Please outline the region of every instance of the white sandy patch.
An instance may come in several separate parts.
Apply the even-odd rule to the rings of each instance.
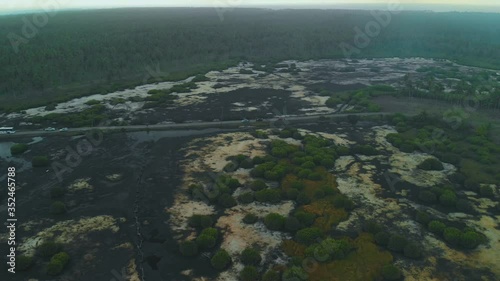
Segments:
[[[268,255],[270,251],[279,246],[284,239],[290,238],[287,234],[277,231],[269,231],[262,222],[258,222],[252,225],[243,224],[242,220],[246,213],[253,213],[261,217],[265,217],[268,213],[277,213],[286,216],[294,209],[294,203],[290,201],[286,201],[276,205],[271,205],[256,203],[255,202],[247,205],[239,205],[225,211],[224,215],[220,218],[215,226],[225,229],[221,248],[225,249],[233,258],[233,264],[231,268],[220,274],[216,280],[223,281],[229,281],[238,280],[238,275],[244,266],[237,260],[234,257],[238,256],[246,247],[255,246],[261,248],[261,255],[264,256]]]
[[[447,176],[455,172],[456,168],[452,165],[447,163],[442,163],[444,168],[442,171],[427,171],[416,168],[418,165],[427,159],[433,157],[427,154],[415,152],[413,153],[395,152],[390,156],[389,161],[391,165],[391,169],[389,171],[400,175],[401,179],[418,186],[427,187],[435,186],[443,183],[447,181]]]
[[[86,235],[91,232],[106,230],[110,230],[115,233],[119,230],[117,219],[110,216],[95,216],[97,217],[84,218],[77,220],[70,220],[59,222],[54,225],[39,232],[34,236],[23,239],[18,248],[19,253],[26,255],[33,255],[37,246],[46,241],[52,240],[59,243],[68,244],[75,243],[75,240],[82,239],[86,239]],[[120,221],[124,222],[125,218],[121,218]]]
[[[85,178],[81,179],[78,179],[76,180],[68,187],[69,191],[74,192],[84,190],[89,191],[93,191],[94,189],[94,187],[93,186],[89,184],[90,178]]]

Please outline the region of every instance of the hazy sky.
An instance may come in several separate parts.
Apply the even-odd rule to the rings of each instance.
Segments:
[[[213,7],[235,7],[256,6],[260,7],[271,6],[282,6],[289,7],[298,6],[327,7],[337,5],[341,7],[349,7],[350,4],[360,4],[364,3],[371,4],[386,4],[390,2],[399,1],[397,0],[301,0],[0,0],[0,11],[35,9],[41,9],[45,6],[54,7],[61,9],[76,8],[111,7],[128,7],[151,6],[171,6],[194,7],[204,6]],[[412,7],[427,8],[430,10],[439,7],[437,10],[447,9],[470,10],[476,10],[480,6],[494,6],[494,11],[500,10],[500,0],[399,0],[404,8],[412,9]],[[488,9],[483,10],[488,11]]]

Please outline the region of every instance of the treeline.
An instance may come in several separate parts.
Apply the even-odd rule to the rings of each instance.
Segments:
[[[226,12],[222,22],[213,8],[186,9],[180,8],[149,9],[125,9],[60,12],[50,18],[45,26],[37,28],[34,36],[27,39],[24,30],[28,22],[33,24],[33,15],[0,16],[0,64],[5,67],[0,68],[0,102],[2,110],[18,110],[26,107],[93,93],[101,93],[134,86],[142,83],[181,78],[226,66],[242,60],[265,63],[291,59],[345,58],[345,53],[338,45],[343,42],[356,47],[354,26],[364,30],[366,24],[375,18],[367,11],[234,9]],[[500,14],[402,12],[393,16],[390,24],[381,30],[380,34],[372,38],[370,44],[352,57],[374,57],[413,56],[448,58],[464,63],[493,68],[500,68],[500,30],[494,22],[500,22]]]

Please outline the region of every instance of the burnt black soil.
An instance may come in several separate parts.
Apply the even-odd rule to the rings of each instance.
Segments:
[[[192,120],[212,121],[216,119],[221,120],[235,120],[265,118],[275,115],[292,114],[303,114],[298,109],[305,108],[310,108],[310,103],[294,98],[290,98],[291,92],[284,90],[243,88],[225,93],[201,94],[207,98],[201,103],[184,106],[178,106],[164,109],[156,108],[154,112],[150,112],[146,114],[142,114],[133,122],[139,124],[152,124],[164,121],[177,122],[182,122]],[[234,111],[237,109],[245,109],[249,107],[257,107],[256,111]],[[237,106],[232,103],[241,103],[245,106]],[[266,106],[261,105],[265,102],[267,102]]]
[[[64,174],[62,182],[58,180],[52,168],[31,168],[17,175],[18,185],[23,186],[16,192],[18,225],[28,221],[34,221],[41,223],[28,232],[18,227],[17,238],[19,242],[60,221],[104,215],[112,216],[117,219],[126,218],[125,222],[117,222],[120,229],[116,234],[106,230],[79,237],[73,243],[64,246],[64,250],[72,257],[69,266],[59,278],[70,280],[120,280],[122,271],[133,257],[137,258],[137,270],[141,273],[143,268],[147,280],[189,280],[180,275],[180,271],[195,268],[195,272],[211,275],[215,274],[204,256],[200,256],[198,261],[181,258],[168,226],[168,216],[164,209],[172,204],[174,192],[181,183],[182,171],[178,164],[184,156],[180,149],[195,135],[211,135],[214,131],[160,132],[104,135],[102,143],[98,144],[88,156],[82,157],[82,161],[70,172]],[[81,191],[70,193],[59,199],[65,203],[69,212],[59,216],[50,215],[50,189],[59,186],[66,187],[76,180],[82,178],[90,178],[89,183],[95,187],[93,191]],[[68,147],[76,149],[78,142],[86,137],[72,140],[66,137],[52,137],[32,146],[31,151],[21,156],[29,161],[33,155],[48,155]],[[8,275],[5,260],[0,267],[0,280],[26,280],[32,278],[43,280],[54,280],[44,272],[48,259],[36,258],[36,264],[27,272],[19,272],[14,275]],[[105,176],[116,173],[122,174],[123,178],[117,182],[110,182]],[[117,246],[128,242],[135,246],[131,249],[112,249]],[[3,254],[7,252],[7,243],[1,243],[0,248]],[[139,222],[139,236],[135,226],[136,216]],[[3,170],[9,163],[2,161],[1,165]],[[65,165],[65,153],[59,161]]]

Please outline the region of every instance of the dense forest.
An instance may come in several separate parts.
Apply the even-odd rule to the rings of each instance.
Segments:
[[[288,10],[236,9],[226,12],[222,21],[213,8],[186,9],[182,8],[158,8],[154,9],[122,9],[87,11],[67,11],[49,15],[47,23],[39,28],[33,23],[40,23],[40,15],[13,15],[0,17],[0,110],[10,111],[84,95],[107,92],[148,82],[184,78],[190,75],[215,69],[219,69],[243,60],[262,63],[266,63],[289,59],[346,58],[341,43],[355,46],[356,26],[365,31],[365,26],[376,18],[368,11],[328,10]],[[381,29],[379,34],[370,38],[370,42],[351,57],[412,57],[417,56],[450,59],[461,63],[496,69],[500,69],[500,14],[409,12],[392,14],[390,23]],[[25,37],[26,31],[31,29],[31,34],[30,38]]]

